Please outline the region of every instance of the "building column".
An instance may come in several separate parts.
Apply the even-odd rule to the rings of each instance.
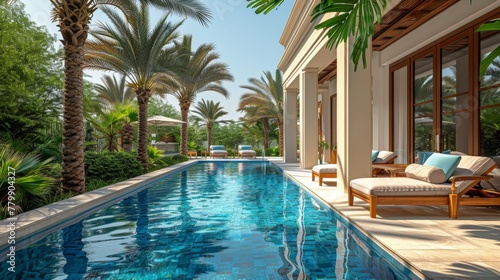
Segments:
[[[310,169],[318,163],[318,96],[317,92],[318,72],[318,68],[305,68],[300,75],[300,167],[303,169]]]
[[[371,66],[372,62],[371,41],[366,53],[367,68],[363,68],[361,60],[355,73],[354,66],[350,59],[354,40],[350,37],[347,42],[339,44],[337,51],[337,142],[338,146],[337,177],[338,175],[337,187],[344,190],[346,192],[350,181],[357,178],[371,177],[372,124],[372,93]]]
[[[285,119],[284,124],[284,154],[283,158],[286,163],[297,163],[297,101],[298,89],[286,89],[284,97],[284,115]]]
[[[322,130],[324,139],[327,143],[331,143],[330,137],[331,133],[330,106],[330,90],[329,88],[326,90],[321,91],[322,113],[321,117],[322,119]],[[323,158],[324,162],[331,162],[331,155],[330,151],[331,147],[328,148],[330,149],[325,149],[323,152]]]

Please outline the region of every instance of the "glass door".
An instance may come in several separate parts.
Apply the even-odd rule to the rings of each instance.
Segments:
[[[413,68],[413,146],[415,154],[420,151],[432,151],[436,150],[435,135],[434,105],[435,105],[433,91],[434,93],[434,55],[431,53],[414,60],[412,64]]]
[[[468,153],[469,149],[469,137],[470,133],[469,118],[469,86],[470,82],[469,75],[469,63],[470,59],[469,50],[469,36],[464,36],[445,45],[440,48],[441,56],[441,65],[440,102],[439,106],[440,118],[437,129],[439,136],[438,151],[444,151],[448,150]]]

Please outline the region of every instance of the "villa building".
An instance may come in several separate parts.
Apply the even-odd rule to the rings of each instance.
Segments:
[[[500,155],[500,62],[499,57],[491,64],[486,74],[480,77],[479,70],[481,59],[500,45],[500,31],[479,32],[475,31],[481,24],[500,17],[500,1],[494,0],[427,0],[390,1],[380,22],[374,24],[374,36],[367,52],[367,67],[363,68],[361,61],[356,72],[350,58],[353,40],[341,44],[335,49],[328,49],[326,45],[325,30],[315,30],[315,25],[332,15],[311,21],[311,12],[320,0],[295,2],[280,40],[285,49],[278,66],[284,73],[285,102],[284,107],[285,130],[284,145],[284,162],[297,162],[297,148],[301,168],[309,169],[318,163],[318,142],[324,139],[331,145],[337,144],[338,186],[345,189],[352,179],[371,176],[371,150],[389,150],[397,153],[397,163],[413,163],[417,151],[457,151],[471,155],[496,156]],[[324,161],[330,161],[330,154],[326,151]]]

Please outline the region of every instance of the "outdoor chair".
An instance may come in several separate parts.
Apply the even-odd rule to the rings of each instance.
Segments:
[[[210,145],[210,158],[217,158],[215,157],[227,158],[228,153],[225,149],[224,145]]]
[[[321,164],[313,167],[312,170],[312,181],[315,181],[315,177],[319,177],[319,186],[323,185],[323,178],[337,178],[337,164]],[[393,164],[397,156],[394,152],[386,151],[382,151],[372,150],[372,165],[381,164]],[[382,170],[382,169],[373,168],[373,172],[372,175],[374,176]]]
[[[352,207],[355,197],[369,203],[370,218],[375,218],[377,214],[377,206],[382,205],[447,205],[449,210],[449,218],[458,218],[459,206],[487,206],[500,205],[500,197],[477,197],[467,194],[472,188],[482,181],[490,179],[494,176],[487,175],[496,167],[496,163],[489,157],[446,155],[435,153],[423,164],[412,164],[407,167],[403,177],[371,178],[363,178],[352,180],[348,189],[348,204]]]
[[[256,151],[253,150],[251,145],[239,145],[238,148],[238,154],[239,158],[247,157],[256,158]]]

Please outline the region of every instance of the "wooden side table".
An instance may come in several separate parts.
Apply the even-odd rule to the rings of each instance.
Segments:
[[[206,150],[202,150],[200,153],[202,157],[206,158],[208,153],[207,152]]]
[[[190,158],[193,156],[196,158],[197,158],[197,151],[188,151],[187,154]]]
[[[404,171],[408,165],[406,164],[372,164],[372,169],[380,169],[385,171],[389,173],[390,175],[390,177],[397,177],[397,174],[400,172],[404,172]]]

